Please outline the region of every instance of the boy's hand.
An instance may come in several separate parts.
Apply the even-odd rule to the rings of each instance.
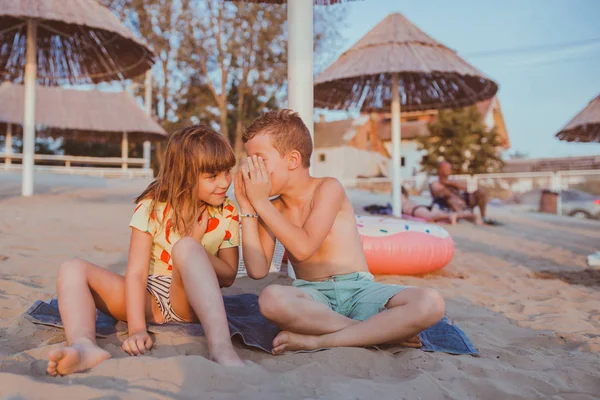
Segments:
[[[123,341],[122,345],[122,349],[130,355],[141,355],[150,350],[153,346],[153,342],[146,330],[132,333]]]
[[[248,157],[246,165],[242,167],[243,174],[243,178],[246,194],[252,205],[256,208],[257,204],[264,201],[268,201],[271,189],[271,182],[270,175],[267,170],[261,157],[253,156],[252,158]]]
[[[237,173],[235,177],[234,184],[234,189],[235,197],[239,205],[240,209],[243,214],[255,214],[255,211],[250,202],[247,196],[244,182],[243,177],[243,172],[241,167]]]
[[[203,237],[206,232],[209,218],[207,209],[205,208],[202,212],[197,222],[194,226],[191,235],[197,242],[201,243]]]

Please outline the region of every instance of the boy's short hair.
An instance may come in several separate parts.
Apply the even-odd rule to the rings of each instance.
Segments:
[[[271,136],[274,146],[281,155],[285,155],[294,149],[299,152],[302,158],[302,165],[306,168],[310,168],[310,161],[313,149],[313,145],[309,130],[300,117],[298,113],[290,109],[284,109],[279,111],[270,111],[263,114],[256,119],[244,132],[242,136],[243,143],[246,143],[258,134],[267,134]]]

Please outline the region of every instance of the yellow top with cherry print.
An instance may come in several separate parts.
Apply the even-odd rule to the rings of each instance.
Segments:
[[[172,214],[168,203],[157,203],[153,211],[150,211],[151,199],[145,199],[137,204],[129,226],[151,235],[153,239],[150,262],[149,275],[163,275],[170,276],[172,272],[171,252],[173,245],[182,237],[173,229]],[[221,249],[239,246],[239,216],[236,207],[229,198],[225,198],[224,203],[218,207],[209,206],[208,210],[209,218],[207,230],[202,239],[202,244],[206,250],[214,255]],[[161,226],[162,220],[166,222]]]

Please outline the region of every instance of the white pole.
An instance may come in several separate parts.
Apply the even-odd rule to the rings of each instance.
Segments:
[[[11,157],[9,156],[13,154],[12,143],[12,124],[8,122],[5,140],[5,152],[7,156],[5,159],[5,165],[11,165],[12,161]]]
[[[555,172],[552,174],[551,181],[551,190],[556,193],[558,194],[557,201],[557,212],[556,210],[557,215],[562,216],[562,193],[561,195],[562,190],[562,186],[561,177],[559,173]]]
[[[401,104],[398,77],[397,73],[392,73],[392,102],[391,106],[392,114],[392,203],[393,215],[400,218],[402,214],[401,201]]]
[[[147,70],[145,77],[145,109],[147,114],[151,117],[152,115],[151,109],[152,105],[152,79],[151,70]],[[151,142],[147,140],[143,142],[143,149],[144,169],[149,169],[151,162]]]
[[[151,142],[149,141],[144,141],[143,144],[143,155],[144,163],[143,168],[146,169],[150,169],[151,161]]]
[[[288,23],[288,100],[289,108],[297,111],[309,130],[314,144],[313,98],[313,0],[294,0],[287,3]],[[313,154],[310,171],[314,170],[313,162],[315,158]]]
[[[25,95],[23,133],[23,155],[22,196],[32,196],[34,187],[34,164],[35,142],[35,89],[37,70],[37,59],[36,55],[37,49],[37,21],[29,19],[27,23],[27,42],[24,91]]]
[[[122,165],[122,170],[127,170],[128,166],[128,161],[127,163],[128,155],[128,134],[127,132],[123,132],[122,141],[121,151]]]

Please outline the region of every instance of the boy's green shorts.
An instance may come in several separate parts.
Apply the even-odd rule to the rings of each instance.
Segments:
[[[376,283],[373,275],[367,272],[357,272],[349,274],[334,276],[327,280],[314,282],[298,279],[293,282],[293,286],[303,290],[315,300],[326,305],[336,312],[349,318],[363,321],[384,310],[387,303],[392,297],[408,287],[399,285]]]

